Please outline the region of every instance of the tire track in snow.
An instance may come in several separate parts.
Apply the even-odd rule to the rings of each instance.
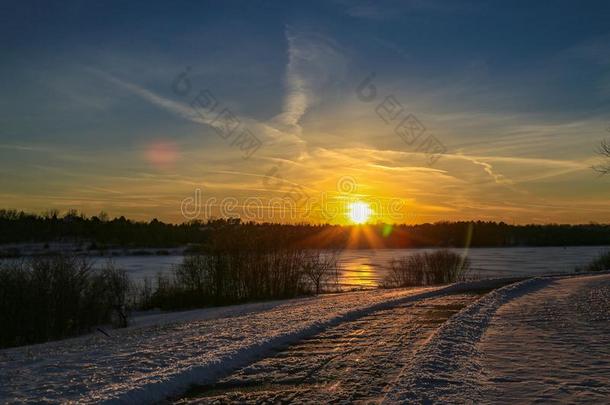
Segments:
[[[479,294],[452,294],[419,300],[374,312],[358,319],[342,323],[284,349],[239,370],[215,384],[200,387],[190,392],[190,397],[178,403],[308,403],[361,402],[376,401],[381,397],[388,384],[400,371],[405,363],[413,357],[413,352],[449,317],[478,298]]]
[[[479,361],[480,357],[476,344],[482,336],[496,311],[503,305],[511,300],[543,288],[554,280],[551,278],[533,278],[503,287],[493,291],[478,301],[463,310],[440,327],[431,338],[429,342],[418,350],[412,363],[404,369],[384,398],[382,403],[481,403],[485,378]]]

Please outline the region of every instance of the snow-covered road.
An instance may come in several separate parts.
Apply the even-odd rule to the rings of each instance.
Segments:
[[[186,398],[182,398],[178,403],[252,403],[298,403],[317,404],[326,403],[379,402],[400,372],[413,359],[413,355],[442,323],[478,298],[478,293],[445,295],[402,304],[392,308],[376,311],[358,319],[345,322],[281,350],[261,360],[240,369],[214,384],[193,388]]]

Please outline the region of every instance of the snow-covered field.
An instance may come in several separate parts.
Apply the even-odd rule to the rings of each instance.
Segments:
[[[185,401],[207,402],[213,398],[216,382],[226,387],[257,384],[256,394],[243,395],[234,391],[218,394],[226,400],[289,398],[303,402],[318,400],[349,400],[364,399],[389,402],[469,402],[480,403],[560,399],[569,402],[607,400],[610,371],[609,330],[610,275],[568,278],[538,278],[521,281],[499,288],[477,300],[480,289],[506,285],[506,280],[407,290],[373,290],[300,299],[138,317],[131,328],[111,331],[110,339],[100,333],[67,340],[0,351],[0,402],[33,401],[70,402],[89,402],[109,401],[137,403],[181,397],[193,383],[202,387]],[[283,381],[290,386],[261,387],[261,381]]]
[[[554,280],[547,287],[514,300],[500,308],[492,320],[480,343],[481,364],[486,373],[485,401],[497,403],[547,403],[551,402],[572,403],[610,403],[610,274],[590,277],[569,278]]]

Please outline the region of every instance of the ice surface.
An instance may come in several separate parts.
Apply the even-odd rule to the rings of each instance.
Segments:
[[[482,278],[490,278],[510,276],[534,276],[551,273],[573,272],[575,267],[584,265],[608,250],[608,246],[574,246],[572,247],[512,247],[490,248],[472,248],[467,250],[454,248],[450,250],[458,254],[467,254],[471,261],[473,272]],[[423,249],[342,249],[339,259],[339,283],[344,290],[376,287],[386,274],[392,259],[424,252],[433,252],[435,248]],[[128,255],[99,257],[95,256],[91,257],[95,268],[102,268],[110,258],[118,267],[127,271],[131,278],[140,283],[144,278],[155,279],[158,273],[168,273],[184,259],[174,249],[169,256],[143,255],[138,256]],[[0,263],[11,259],[0,259]],[[23,249],[24,255],[28,251]]]

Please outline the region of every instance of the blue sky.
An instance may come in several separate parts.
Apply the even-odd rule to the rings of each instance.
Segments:
[[[513,223],[610,221],[608,179],[599,177],[589,168],[598,162],[595,146],[610,135],[610,5],[606,2],[447,2],[443,1],[209,2],[2,2],[0,6],[0,33],[2,37],[0,123],[0,206],[35,211],[76,208],[92,215],[101,210],[140,219],[156,217],[170,221],[185,221],[179,206],[199,188],[208,197],[245,199],[282,197],[298,188],[310,196],[337,192],[337,183],[346,175],[358,183],[357,198],[365,201],[399,199],[406,214],[403,218],[377,218],[405,222],[468,219],[502,220]],[[405,143],[375,110],[390,95],[404,107],[404,114],[413,114],[445,147],[442,156],[430,166],[426,154]],[[212,118],[195,115],[189,103],[200,90],[207,90],[216,100],[220,109],[228,108],[263,144],[248,160],[232,141],[219,136]],[[373,71],[377,98],[369,103],[361,101],[354,90]],[[173,92],[172,82],[187,69],[191,87],[187,95]],[[281,173],[281,186],[269,187],[268,173]]]

